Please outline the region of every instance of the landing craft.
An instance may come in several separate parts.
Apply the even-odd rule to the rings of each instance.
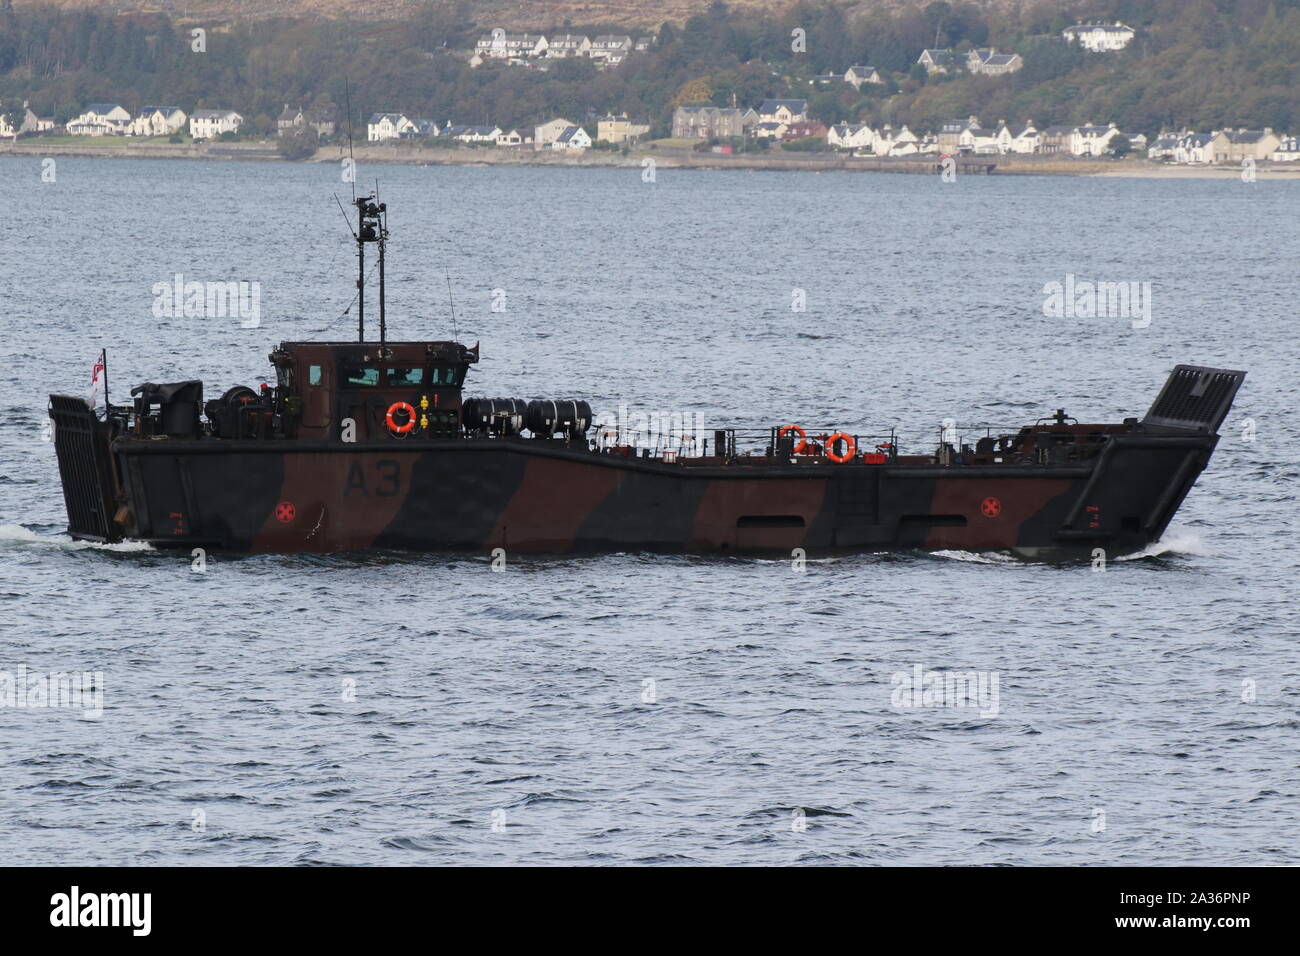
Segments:
[[[1098,548],[1113,556],[1139,551],[1158,540],[1209,460],[1245,372],[1177,365],[1145,417],[1104,424],[1083,424],[1061,411],[1009,434],[986,433],[971,443],[947,434],[930,454],[904,454],[894,433],[870,436],[777,423],[752,432],[724,429],[645,447],[621,430],[593,429],[591,408],[581,400],[464,399],[463,383],[480,350],[454,341],[388,342],[382,265],[388,236],[386,208],[372,196],[357,198],[358,336],[357,342],[282,342],[270,355],[276,386],[235,387],[205,402],[202,381],[137,385],[131,406],[109,405],[103,418],[81,397],[51,395],[50,411],[71,536],[102,543],[136,538],[163,547],[249,552],[328,552],[373,549],[425,551],[781,553],[802,547],[807,555],[904,549],[1002,550],[1033,558],[1088,557]],[[374,244],[379,252],[379,337],[366,340],[364,247]]]

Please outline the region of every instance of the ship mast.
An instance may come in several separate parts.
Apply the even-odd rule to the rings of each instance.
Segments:
[[[357,206],[358,222],[356,237],[358,252],[358,342],[365,342],[365,244],[374,242],[378,248],[379,288],[379,307],[380,345],[386,342],[385,290],[385,257],[386,241],[389,235],[387,227],[386,204],[377,202],[374,195],[355,198],[352,203]]]

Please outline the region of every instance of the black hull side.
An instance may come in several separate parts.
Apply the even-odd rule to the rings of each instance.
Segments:
[[[318,443],[119,441],[114,449],[132,521],[128,534],[164,547],[199,547],[242,552],[321,552],[371,549],[575,553],[642,551],[678,553],[826,553],[918,549],[1004,550],[1039,558],[1090,556],[1098,547],[1109,557],[1141,550],[1159,538],[1208,459],[1217,438],[1205,435],[1113,436],[1097,460],[1082,466],[751,465],[694,466],[602,454],[529,439],[427,442],[418,445]]]

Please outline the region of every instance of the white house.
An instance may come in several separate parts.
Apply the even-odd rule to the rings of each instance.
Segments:
[[[1215,133],[1188,133],[1180,138],[1174,152],[1174,159],[1177,164],[1208,164],[1212,158],[1211,144],[1214,138]]]
[[[1000,145],[1000,137],[1001,129],[992,129],[975,126],[969,126],[960,133],[957,144],[959,151],[984,155],[1002,152]]]
[[[1274,162],[1292,162],[1300,160],[1300,136],[1283,136],[1279,145],[1268,158]]]
[[[1123,49],[1134,39],[1135,30],[1117,21],[1113,25],[1097,23],[1087,24],[1078,24],[1065,28],[1062,35],[1067,42],[1077,43],[1085,49],[1097,53],[1111,52]]]
[[[490,143],[495,144],[502,133],[501,128],[494,126],[450,126],[443,131],[443,135],[464,143]]]
[[[1189,134],[1185,131],[1172,133],[1163,132],[1146,149],[1148,159],[1162,161],[1175,159],[1176,150],[1180,139]]]
[[[917,62],[926,69],[927,73],[946,73],[956,69],[956,62],[952,49],[924,49]]]
[[[506,40],[506,48],[508,57],[539,57],[545,55],[548,48],[548,42],[546,37],[542,35],[523,34],[507,35]]]
[[[440,130],[436,121],[422,118],[410,118],[401,127],[399,131],[399,138],[405,140],[423,139],[440,136]]]
[[[97,136],[108,135],[125,135],[131,123],[131,116],[124,108],[116,104],[105,104],[101,103],[88,106],[85,112],[67,124],[67,132],[71,135]]]
[[[1113,122],[1105,126],[1087,125],[1074,128],[1072,132],[1070,150],[1074,156],[1103,156],[1108,152],[1115,137],[1122,135]]]
[[[0,111],[0,137],[16,137],[17,132],[10,122],[6,114]]]
[[[631,36],[619,35],[596,36],[592,42],[588,55],[595,60],[603,60],[612,64],[617,64],[633,51],[634,44]]]
[[[516,147],[520,146],[531,145],[532,141],[532,137],[527,135],[517,128],[512,128],[511,130],[499,133],[495,143],[499,147]]]
[[[874,145],[875,134],[871,127],[865,124],[839,124],[831,127],[827,134],[827,144],[832,147],[845,150],[870,149]]]
[[[196,140],[214,138],[224,133],[237,133],[244,120],[242,116],[233,110],[203,110],[195,110],[189,119],[191,137]]]
[[[770,139],[778,141],[782,139],[787,131],[789,124],[773,121],[759,122],[752,126],[750,132],[757,139]]]
[[[998,133],[997,144],[1001,153],[1033,154],[1038,151],[1040,140],[1040,133],[1031,121],[1026,123],[1009,125],[1001,123]]]
[[[500,29],[495,29],[491,34],[481,36],[476,42],[475,53],[484,58],[508,59],[515,58],[538,57],[545,55],[548,50],[548,42],[546,36],[526,34],[510,34]]]
[[[872,146],[873,152],[879,156],[902,156],[914,154],[919,151],[919,139],[910,131],[906,125],[895,131],[888,123],[875,133]]]
[[[869,66],[855,66],[850,67],[845,73],[843,78],[845,82],[851,85],[856,89],[860,89],[863,83],[880,84],[885,81],[876,68]]]
[[[368,119],[367,124],[367,139],[371,142],[399,139],[404,129],[411,128],[411,122],[405,115],[398,113],[372,113]]]
[[[148,106],[141,110],[128,128],[127,135],[134,136],[170,136],[184,129],[188,121],[188,115],[178,107],[160,107]]]
[[[585,149],[592,146],[592,141],[590,137],[582,127],[574,125],[568,127],[559,134],[551,145],[551,149]]]
[[[503,59],[507,57],[505,43],[507,34],[502,30],[497,29],[492,34],[480,36],[476,43],[475,54],[482,58],[496,58]]]
[[[968,53],[966,64],[969,71],[974,74],[997,75],[1015,72],[1023,68],[1023,59],[1016,53],[1002,54],[993,49],[974,49]]]
[[[554,36],[549,39],[546,54],[547,58],[557,58],[580,57],[588,56],[592,47],[592,42],[590,38],[584,35],[563,34]]]
[[[765,99],[758,109],[758,117],[763,124],[773,122],[788,125],[807,121],[807,101],[802,99]]]
[[[533,145],[535,150],[542,150],[550,147],[565,130],[577,125],[564,118],[557,118],[534,128]]]

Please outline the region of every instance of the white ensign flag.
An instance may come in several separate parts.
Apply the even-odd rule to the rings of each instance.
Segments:
[[[106,364],[106,352],[102,350],[93,368],[88,401],[92,408],[97,408],[100,394],[104,391]]]

